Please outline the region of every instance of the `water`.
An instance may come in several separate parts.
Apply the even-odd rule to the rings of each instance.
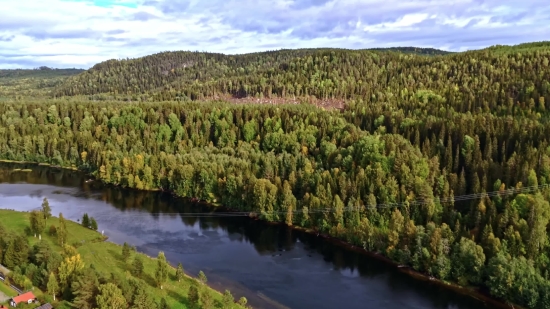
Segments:
[[[164,193],[141,192],[103,186],[97,182],[86,183],[87,178],[82,173],[29,165],[33,172],[14,172],[13,168],[24,168],[28,166],[9,164],[0,164],[0,208],[26,211],[39,208],[44,197],[48,197],[54,216],[62,212],[65,217],[76,221],[86,212],[98,221],[100,231],[104,231],[111,241],[117,243],[128,242],[144,253],[154,256],[160,251],[164,251],[171,264],[182,263],[187,273],[195,275],[201,270],[205,272],[211,285],[219,290],[230,289],[235,297],[246,296],[253,308],[311,308],[444,309],[492,308],[474,299],[443,288],[431,283],[419,281],[380,261],[328,242],[313,235],[289,229],[283,226],[274,226],[242,217],[199,217],[179,214],[208,212],[214,209],[191,203]]]

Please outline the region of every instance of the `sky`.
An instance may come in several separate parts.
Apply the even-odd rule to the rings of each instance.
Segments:
[[[99,62],[111,59],[134,58],[164,51],[184,50],[217,52],[235,54],[286,48],[303,48],[328,47],[358,49],[364,48],[405,46],[430,47],[453,51],[482,48],[498,44],[510,45],[535,41],[550,40],[550,7],[547,0],[365,0],[62,0],[0,0],[0,68],[35,68],[41,66],[61,68],[88,68]]]

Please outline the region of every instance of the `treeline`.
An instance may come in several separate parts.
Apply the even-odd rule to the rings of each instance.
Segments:
[[[137,101],[198,100],[233,97],[242,98],[299,98],[303,100],[359,99],[372,104],[408,104],[412,101],[427,100],[436,104],[451,104],[456,111],[465,112],[490,111],[498,104],[512,105],[518,102],[539,106],[541,96],[547,103],[550,98],[549,65],[550,43],[544,42],[515,48],[497,47],[482,50],[427,57],[422,55],[366,50],[315,49],[311,50],[288,50],[232,56],[220,54],[189,52],[166,52],[141,58],[118,61],[112,60],[100,63],[84,73],[68,78],[54,95],[61,96],[86,95],[95,100],[115,99]]]
[[[104,182],[133,188],[170,190],[179,195],[220,203],[236,210],[258,212],[265,219],[317,229],[374,251],[382,252],[398,262],[443,279],[487,287],[493,295],[533,308],[546,308],[549,284],[547,273],[548,246],[546,229],[549,217],[548,190],[536,190],[529,194],[491,196],[453,203],[452,196],[549,184],[550,150],[547,145],[548,125],[527,115],[514,117],[485,114],[476,115],[455,113],[447,120],[431,115],[431,126],[411,116],[408,126],[390,126],[405,112],[401,109],[375,115],[376,108],[358,102],[343,113],[321,111],[309,105],[271,107],[214,103],[154,103],[124,104],[123,103],[58,102],[3,104],[0,109],[3,116],[0,131],[2,159],[39,162],[88,169]],[[445,135],[436,130],[438,121],[445,125]],[[377,206],[400,202],[399,208]],[[531,131],[520,125],[531,122]],[[410,204],[422,200],[421,206]]]

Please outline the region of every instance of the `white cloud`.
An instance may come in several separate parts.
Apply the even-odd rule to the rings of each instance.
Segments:
[[[63,0],[29,1],[0,0],[0,68],[50,66],[87,68],[98,62],[114,58],[137,57],[168,50],[196,50],[229,53],[239,53],[286,48],[325,47],[356,48],[399,46],[412,46],[442,48],[455,51],[484,47],[496,44],[515,44],[527,41],[547,40],[550,32],[550,9],[545,0],[504,1],[492,0],[450,0],[442,1],[420,0],[276,0],[164,0],[142,0],[138,3],[127,0]]]

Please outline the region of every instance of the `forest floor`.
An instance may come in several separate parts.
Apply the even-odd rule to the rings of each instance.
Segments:
[[[147,284],[149,294],[155,297],[157,304],[164,296],[170,308],[180,309],[193,307],[187,302],[187,292],[192,285],[199,286],[199,281],[187,275],[180,283],[175,279],[175,269],[172,267],[168,280],[161,291],[155,284],[154,275],[157,260],[140,253],[133,252],[127,263],[122,260],[122,246],[106,241],[100,233],[84,227],[73,221],[66,220],[68,233],[67,243],[75,246],[79,243],[77,249],[87,268],[92,263],[97,271],[105,275],[112,273],[128,276],[131,264],[136,254],[141,255],[144,267],[143,279]],[[0,209],[0,215],[3,224],[8,231],[19,233],[25,233],[29,225],[29,213]],[[49,242],[55,250],[62,250],[56,239],[46,232],[42,235],[42,239]],[[214,301],[220,305],[222,296],[217,290],[209,289]],[[46,230],[52,225],[59,226],[59,218],[53,217],[47,221]],[[29,236],[31,246],[40,240],[33,236]],[[71,308],[66,302],[62,302],[59,307]],[[236,303],[233,308],[242,308]]]

